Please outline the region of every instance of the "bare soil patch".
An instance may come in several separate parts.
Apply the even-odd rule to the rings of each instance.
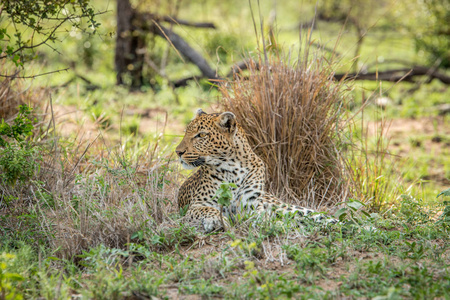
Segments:
[[[428,174],[422,176],[421,179],[434,182],[440,185],[445,186],[450,185],[450,179],[446,173],[441,157],[442,158],[448,155],[448,149],[450,149],[450,124],[445,118],[441,116],[435,117],[425,117],[418,119],[396,119],[387,121],[384,136],[390,141],[388,151],[392,154],[401,158],[411,159],[415,162],[419,157],[430,156],[429,165],[434,167],[429,168]],[[368,122],[367,127],[368,131],[371,136],[375,136],[382,126],[382,122]]]

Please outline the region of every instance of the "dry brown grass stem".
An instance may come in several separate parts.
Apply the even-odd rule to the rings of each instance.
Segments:
[[[23,80],[12,77],[0,78],[0,120],[3,119],[8,120],[14,117],[18,112],[18,106],[26,104],[33,107],[38,105],[39,101],[45,98],[47,94],[45,89],[35,89],[31,88],[31,84]],[[4,70],[7,68],[5,60],[0,60],[0,72],[4,73]]]
[[[108,145],[107,139],[102,137],[92,140],[86,140],[78,136],[73,139],[60,139],[57,134],[59,124],[56,124],[51,102],[34,94],[29,98],[15,95],[25,95],[34,91],[20,89],[22,82],[5,79],[0,84],[5,97],[2,103],[3,112],[12,120],[19,104],[30,104],[25,100],[34,99],[36,106],[32,105],[38,111],[45,111],[39,117],[36,133],[31,143],[37,147],[42,158],[39,162],[41,168],[31,179],[12,186],[0,180],[0,226],[3,232],[22,234],[48,246],[55,251],[55,255],[71,259],[95,246],[102,244],[108,247],[125,248],[127,243],[135,241],[130,237],[138,231],[143,231],[146,237],[156,234],[164,234],[174,223],[170,215],[178,211],[175,201],[175,196],[179,180],[177,171],[174,172],[170,155],[163,155],[158,140],[145,149],[132,152],[125,150],[125,145]],[[23,216],[29,216],[23,222]]]
[[[323,57],[313,54],[307,61],[294,65],[288,59],[284,60],[278,56],[272,56],[266,65],[261,60],[257,62],[250,60],[248,67],[248,75],[238,75],[227,85],[221,87],[224,109],[235,113],[256,153],[264,160],[267,166],[267,187],[273,192],[295,203],[313,207],[334,204],[347,198],[349,191],[346,171],[339,154],[340,127],[341,107],[345,101],[344,94],[345,87],[343,83],[334,81],[332,75],[332,68]]]
[[[81,163],[71,167],[69,161],[61,162],[61,157],[56,157],[54,165],[61,164],[65,165],[67,170],[74,171],[76,178],[64,184],[63,173],[50,172],[51,168],[42,176],[52,176],[57,178],[47,186],[53,202],[46,205],[43,195],[33,193],[37,213],[40,217],[41,232],[46,234],[46,238],[52,249],[59,249],[57,255],[61,257],[72,258],[73,256],[100,244],[117,248],[125,248],[125,244],[130,242],[132,235],[140,230],[144,232],[155,234],[165,226],[170,226],[171,221],[169,214],[176,211],[174,203],[178,173],[171,173],[171,161],[163,158],[154,159],[154,153],[142,153],[133,165],[126,157],[127,154],[119,150],[101,150],[97,148],[88,151],[98,155],[91,156],[89,161],[83,158]],[[71,149],[72,152],[79,153],[84,151]],[[81,160],[73,158],[72,162]]]

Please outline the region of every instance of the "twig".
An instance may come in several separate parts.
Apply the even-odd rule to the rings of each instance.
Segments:
[[[6,75],[0,74],[0,77],[11,78],[16,78],[25,79],[34,78],[38,77],[55,73],[59,73],[60,72],[69,70],[71,68],[64,68],[66,69],[61,69],[44,73],[31,76],[17,76],[18,72],[17,71],[15,75]]]
[[[235,74],[239,73],[244,70],[247,70],[249,65],[250,61],[246,60],[244,60],[233,65],[230,71],[227,75],[228,78],[230,78]],[[197,81],[201,79],[206,78],[205,76],[190,76],[185,78],[179,79],[173,82],[173,86],[176,88],[186,86],[189,81],[193,80]],[[254,61],[255,67],[257,69],[259,69],[259,63]]]
[[[6,55],[0,56],[0,59],[3,59],[9,56],[11,56],[25,49],[33,49],[47,43],[54,35],[59,28],[67,21],[72,19],[88,17],[90,16],[87,14],[83,14],[79,16],[77,16],[71,15],[64,18],[47,18],[50,20],[60,20],[61,22],[54,27],[44,40],[37,44],[31,44],[30,46],[26,46],[26,45],[22,46],[10,53]],[[94,15],[98,15],[106,13],[108,11],[102,11],[104,12],[99,12]]]
[[[3,59],[9,56],[11,56],[25,49],[32,49],[40,46],[44,44],[50,39],[52,38],[54,34],[60,26],[68,20],[68,18],[64,18],[60,23],[56,25],[53,29],[44,40],[37,44],[28,46],[22,46],[17,49],[14,51],[6,55],[0,56],[0,59]]]

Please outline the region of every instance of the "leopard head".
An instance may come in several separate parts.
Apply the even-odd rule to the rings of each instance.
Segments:
[[[199,109],[194,118],[188,125],[185,131],[185,135],[175,151],[179,158],[182,165],[185,169],[191,169],[203,165],[208,165],[215,166],[218,162],[223,161],[232,156],[235,150],[234,144],[234,140],[237,129],[237,124],[235,115],[230,112],[208,114]]]

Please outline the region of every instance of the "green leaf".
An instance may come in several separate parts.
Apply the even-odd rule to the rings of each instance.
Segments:
[[[19,274],[15,273],[5,273],[7,274],[3,274],[4,278],[7,278],[12,280],[13,281],[20,281],[24,280],[24,277]]]
[[[342,208],[340,209],[334,214],[335,218],[340,219],[338,220],[343,221],[345,217],[347,214],[347,208]]]
[[[450,196],[450,188],[447,189],[439,193],[436,197],[437,198],[442,195],[445,196]]]
[[[62,260],[56,257],[50,257],[52,256],[48,257],[47,256],[46,260],[58,261]]]
[[[363,204],[363,203],[357,200],[349,200],[351,201],[347,202],[347,206],[355,210],[357,210],[366,205]]]
[[[376,220],[380,219],[380,215],[377,213],[370,213],[370,218],[374,220]]]
[[[371,215],[367,212],[363,210],[360,212],[367,217],[371,217]]]
[[[238,188],[237,187],[234,183],[221,183],[221,184],[216,193],[215,196],[217,199],[218,204],[225,206],[229,206],[233,197],[232,190],[230,189],[234,188]]]
[[[140,240],[144,239],[143,238],[143,231],[141,230],[138,231],[132,234],[131,239],[134,239],[138,238]]]

